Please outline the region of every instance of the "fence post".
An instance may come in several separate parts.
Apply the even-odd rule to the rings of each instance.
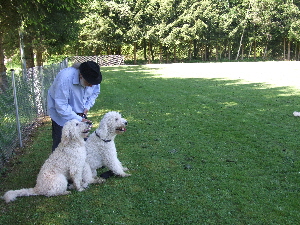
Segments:
[[[16,113],[16,122],[18,133],[19,140],[20,146],[21,147],[23,147],[22,140],[21,132],[20,127],[20,122],[19,117],[18,106],[16,90],[15,80],[14,71],[15,73],[14,69],[11,69],[12,81],[13,91],[14,101]]]
[[[37,97],[35,91],[35,81],[36,83],[35,75],[36,67],[34,67],[27,70],[27,75],[28,79],[31,79],[31,91],[32,101],[34,105],[34,107],[36,111],[36,115],[38,115],[38,110],[36,98]]]
[[[38,69],[39,71],[38,76],[40,79],[40,84],[41,90],[39,90],[41,94],[41,97],[43,116],[46,116],[46,103],[45,92],[44,75],[43,70],[43,66],[39,66]]]

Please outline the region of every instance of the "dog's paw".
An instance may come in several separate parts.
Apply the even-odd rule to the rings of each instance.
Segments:
[[[94,184],[96,183],[100,184],[105,182],[107,180],[101,177],[94,177],[92,181],[90,182]]]
[[[96,178],[94,183],[96,183],[100,184],[105,182],[107,180],[102,178],[96,177],[98,178]]]
[[[131,174],[125,173],[119,176],[123,177],[127,177],[132,175]]]
[[[80,187],[77,191],[81,192],[85,190],[83,187]]]
[[[66,195],[71,194],[71,191],[66,191],[62,193],[60,194],[62,195]]]
[[[71,190],[75,189],[74,185],[73,184],[69,184],[67,188],[67,189]]]
[[[82,186],[84,189],[88,188],[89,183],[85,182],[87,183],[83,183]]]

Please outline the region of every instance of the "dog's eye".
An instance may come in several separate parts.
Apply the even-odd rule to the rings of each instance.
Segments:
[[[78,124],[80,123],[76,123],[76,126],[80,125]]]
[[[117,118],[114,120],[118,121],[118,118]]]

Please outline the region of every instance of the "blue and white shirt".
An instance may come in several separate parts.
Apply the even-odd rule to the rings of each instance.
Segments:
[[[60,71],[57,75],[53,83],[48,91],[48,95],[47,99],[48,105],[48,113],[53,121],[55,121],[58,125],[62,126],[68,121],[74,119],[81,121],[83,117],[81,117],[75,113],[83,113],[85,109],[90,109],[94,104],[96,99],[100,92],[100,84],[89,87],[84,87],[80,84],[79,77],[79,70],[74,67],[69,67]]]

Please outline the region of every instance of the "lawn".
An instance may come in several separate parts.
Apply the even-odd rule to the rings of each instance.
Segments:
[[[116,138],[119,159],[130,169],[131,177],[122,178],[116,177],[109,178],[105,184],[92,185],[84,192],[72,191],[72,195],[52,197],[39,196],[21,197],[11,203],[0,202],[0,224],[147,224],[300,224],[300,190],[299,117],[293,117],[293,111],[300,111],[299,71],[300,67],[298,62],[259,62],[257,63],[213,63],[102,67],[104,80],[101,86],[101,93],[90,113],[90,118],[97,126],[104,113],[112,110],[121,112],[129,123],[126,132]],[[40,167],[51,152],[51,127],[48,119],[44,125],[39,128],[25,148],[10,163],[0,178],[0,185],[1,196],[7,190],[33,187]],[[98,169],[99,174],[106,169]]]

